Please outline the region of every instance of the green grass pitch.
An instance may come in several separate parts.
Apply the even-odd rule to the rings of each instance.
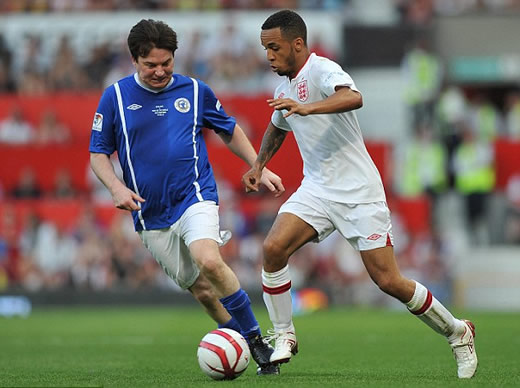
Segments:
[[[199,308],[173,307],[125,307],[87,308],[36,309],[29,318],[0,318],[0,387],[40,386],[113,387],[196,387],[207,386],[258,387],[451,387],[465,386],[492,387],[520,387],[520,314],[506,313],[466,313],[457,315],[473,319],[477,329],[476,346],[480,362],[476,377],[468,381],[459,381],[456,376],[456,366],[449,347],[444,339],[408,313],[382,310],[334,309],[295,317],[301,352],[288,364],[283,365],[281,376],[257,377],[253,363],[241,377],[233,381],[212,381],[200,371],[196,357],[197,345],[204,334],[214,328],[211,320]],[[254,306],[264,331],[268,328],[268,319],[263,306]]]

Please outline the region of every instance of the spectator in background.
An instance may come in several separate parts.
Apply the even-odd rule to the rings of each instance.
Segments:
[[[508,138],[516,141],[520,141],[520,91],[516,91],[509,94],[506,99],[505,112],[506,133]]]
[[[463,130],[466,123],[467,113],[467,104],[465,96],[460,88],[453,85],[446,85],[442,91],[437,102],[435,115],[439,137],[446,150],[446,156],[447,160],[446,165],[447,175],[449,187],[453,187],[454,181],[453,158],[453,154],[458,145],[460,144]]]
[[[470,103],[468,111],[468,118],[467,123],[473,131],[476,137],[476,140],[480,142],[491,142],[495,140],[502,131],[503,119],[499,111],[484,93],[478,93]]]
[[[33,169],[29,167],[25,167],[20,173],[18,182],[11,192],[11,196],[17,199],[37,199],[42,197],[42,191],[37,181],[35,173]]]
[[[435,102],[442,84],[443,74],[443,70],[441,61],[432,51],[426,38],[419,38],[414,45],[405,55],[401,63],[401,67],[405,85],[405,102],[408,106],[409,110],[410,124],[411,128],[416,129],[425,124],[429,126],[433,126],[433,119]]]
[[[12,108],[8,116],[0,122],[0,143],[15,145],[27,144],[33,141],[35,136],[34,129],[29,122],[24,119],[23,113],[21,107],[15,104]]]
[[[57,120],[56,113],[52,109],[48,109],[43,111],[41,117],[40,122],[37,129],[36,137],[35,139],[36,143],[44,145],[49,144],[59,144],[68,142],[70,139],[70,133],[68,128]]]
[[[477,136],[471,128],[466,128],[463,133],[463,142],[456,148],[454,156],[455,188],[465,199],[466,217],[470,239],[477,244],[485,244],[489,242],[489,233],[486,222],[486,215],[488,206],[488,202],[495,185],[494,157],[492,144],[483,140],[479,140]]]
[[[52,193],[52,197],[56,199],[71,199],[75,198],[77,194],[77,190],[73,187],[72,179],[70,173],[67,169],[63,168],[57,171],[55,177],[54,181],[54,185]]]
[[[424,124],[418,130],[409,143],[404,145],[404,149],[401,153],[401,160],[395,165],[403,170],[394,175],[398,178],[396,183],[399,192],[406,197],[417,197],[427,193],[433,200],[439,194],[445,190],[447,186],[446,167],[446,153],[442,144],[433,138],[433,131]]]

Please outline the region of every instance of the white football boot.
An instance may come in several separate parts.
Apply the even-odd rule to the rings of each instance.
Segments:
[[[270,358],[270,362],[275,365],[289,362],[292,356],[298,353],[298,343],[293,329],[288,330],[270,331],[267,332],[270,334],[270,339],[274,339],[274,351]]]
[[[451,344],[452,350],[456,360],[458,369],[458,378],[469,378],[473,377],[476,371],[478,363],[474,342],[475,334],[475,328],[472,322],[466,320],[462,320],[464,323],[464,331],[460,337],[459,337]]]

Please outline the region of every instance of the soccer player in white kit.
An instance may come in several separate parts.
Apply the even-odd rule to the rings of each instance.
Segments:
[[[381,178],[366,149],[354,110],[362,107],[362,96],[351,78],[337,63],[309,52],[306,42],[306,24],[298,14],[288,9],[272,14],[262,25],[261,38],[271,69],[279,75],[286,77],[268,103],[275,109],[264,136],[259,154],[252,168],[242,178],[247,191],[258,191],[262,170],[282,144],[288,131],[293,131],[304,163],[304,178],[299,188],[283,205],[264,243],[264,258],[262,276],[264,300],[274,327],[275,350],[270,359],[272,363],[286,363],[299,348],[292,319],[291,281],[288,264],[289,257],[298,249],[309,241],[320,242],[336,229],[360,254],[368,273],[381,290],[403,302],[411,313],[417,316],[434,330],[447,338],[456,358],[459,378],[471,378],[478,367],[474,344],[475,326],[469,321],[457,319],[420,283],[403,277],[398,268],[394,254],[391,222]]]

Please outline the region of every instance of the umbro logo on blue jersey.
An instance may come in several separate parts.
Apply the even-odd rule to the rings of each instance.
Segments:
[[[142,106],[138,104],[132,104],[128,106],[127,109],[131,110],[135,110],[134,111],[142,108]]]

